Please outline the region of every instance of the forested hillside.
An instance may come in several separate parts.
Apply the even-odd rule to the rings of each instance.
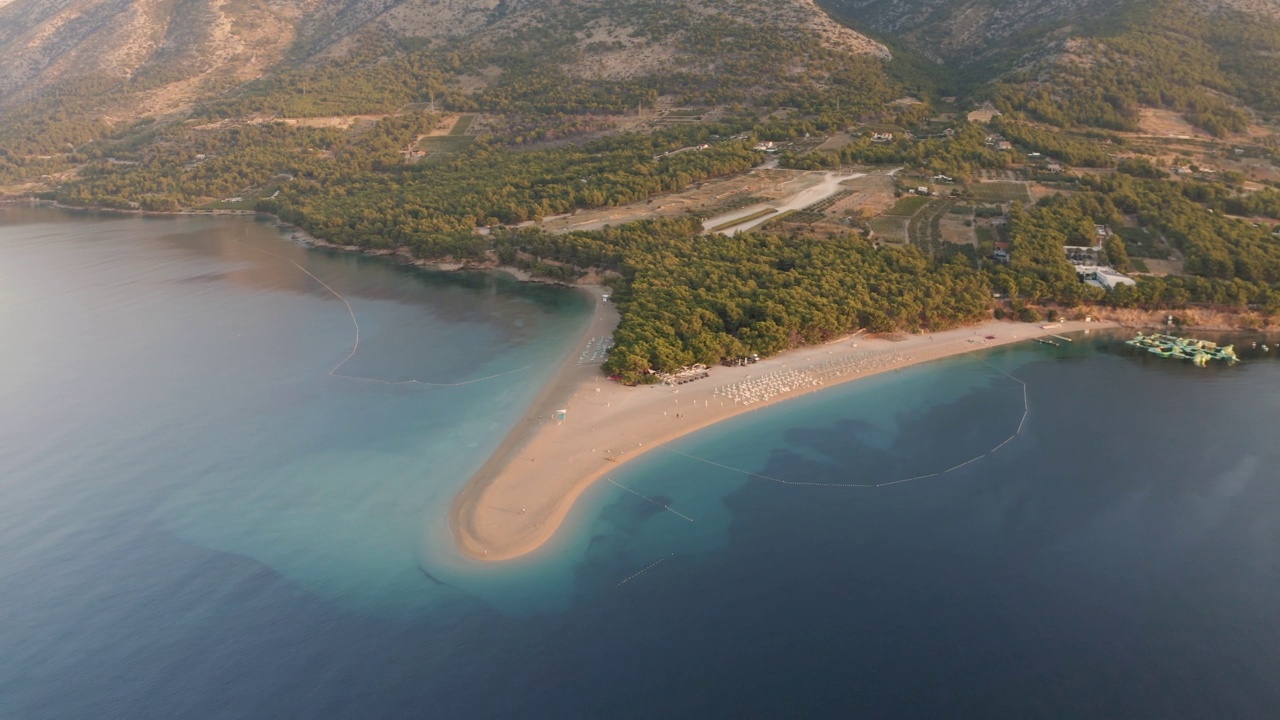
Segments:
[[[925,60],[915,71],[930,76],[947,91],[995,98],[1002,112],[1024,112],[1035,119],[1060,127],[1079,126],[1133,131],[1139,128],[1139,108],[1144,106],[1177,110],[1196,126],[1220,136],[1243,131],[1253,112],[1276,113],[1280,108],[1280,5],[1244,0],[1134,0],[1119,3],[1096,0],[886,0],[825,0],[824,4],[842,18]]]
[[[1227,9],[1207,10],[1202,5],[1182,0],[1163,0],[1114,11],[1096,24],[1096,33],[1073,38],[1064,44],[1061,54],[1003,79],[994,93],[1001,110],[1023,111],[1035,119],[1060,127],[1075,125],[1123,130],[1139,130],[1139,109],[1143,106],[1177,110],[1192,124],[1218,136],[1245,131],[1253,113],[1276,114],[1280,106],[1280,21]]]
[[[511,266],[560,282],[589,276],[612,285],[623,318],[606,369],[628,382],[651,378],[649,371],[772,353],[864,328],[878,332],[934,330],[1007,314],[1029,321],[1100,305],[1172,310],[1197,304],[1266,315],[1280,314],[1280,238],[1264,220],[1280,216],[1280,150],[1261,125],[1280,109],[1280,36],[1272,19],[1237,3],[1142,0],[1121,4],[960,0],[831,1],[843,19],[858,12],[899,54],[835,22],[808,0],[657,0],[385,1],[295,0],[152,4],[139,0],[17,0],[0,8],[0,64],[12,72],[0,89],[0,188],[70,206],[153,212],[262,212],[336,245],[423,260]],[[1097,224],[1126,231],[1107,239],[1101,255],[1122,272],[1164,261],[1169,270],[1108,292],[1082,281],[1063,247],[1092,245]],[[829,182],[831,170],[856,182],[800,209],[756,209],[770,221],[758,231],[725,236],[713,218]],[[1212,134],[1256,138],[1238,148],[1204,137],[1176,147],[1133,132],[1152,108],[1177,112]],[[1235,162],[1240,169],[1217,173],[1199,163]]]
[[[226,118],[257,114],[292,117],[390,112],[417,101],[458,110],[570,113],[633,110],[666,94],[717,101],[812,102],[816,85],[846,84],[847,65],[858,58],[888,56],[880,45],[831,20],[809,0],[783,0],[764,8],[750,1],[644,0],[622,4],[597,0],[498,2],[490,0],[353,2],[306,0],[156,3],[151,0],[18,0],[0,8],[0,145],[23,156],[65,153],[145,118],[174,118],[189,114]]]
[[[1037,51],[1046,38],[1053,39],[1082,20],[1100,15],[1117,5],[1113,0],[964,0],[823,0],[822,4],[844,19],[879,36],[892,38],[896,44],[908,47],[941,64],[977,65],[1009,60]]]

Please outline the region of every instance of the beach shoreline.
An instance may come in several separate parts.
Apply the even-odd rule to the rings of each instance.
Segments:
[[[266,219],[287,239],[310,248],[317,248],[384,258],[407,265],[445,272],[464,271],[496,271],[510,275],[519,281],[567,287],[594,288],[608,279],[600,275],[590,273],[573,283],[536,276],[521,268],[502,264],[493,259],[478,262],[469,260],[460,261],[448,259],[428,260],[412,256],[406,247],[391,249],[374,249],[336,243],[314,236],[302,228],[287,222],[275,214],[253,210],[218,209],[202,210],[154,211],[135,209],[69,206],[54,201],[15,197],[0,197],[0,205],[22,204],[41,207],[49,207],[75,213],[102,213],[118,215],[149,217],[253,217]]]
[[[470,558],[488,561],[512,560],[535,551],[553,537],[583,493],[626,463],[672,441],[750,411],[861,378],[992,347],[1073,332],[1120,327],[1109,322],[1062,322],[1048,326],[996,320],[945,332],[917,334],[893,339],[850,336],[826,344],[795,349],[745,366],[711,368],[711,377],[678,386],[659,385],[628,387],[606,380],[595,366],[577,364],[573,351],[496,451],[455,497],[449,523],[461,551]],[[597,299],[596,313],[574,350],[590,338],[610,335],[617,318],[610,305]],[[562,422],[555,417],[560,409],[567,411]]]

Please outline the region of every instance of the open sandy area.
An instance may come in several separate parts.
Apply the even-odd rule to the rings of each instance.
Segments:
[[[840,191],[842,183],[864,177],[864,173],[846,174],[834,172],[805,172],[787,183],[785,199],[756,204],[708,219],[703,224],[703,229],[709,231],[717,227],[721,227],[738,219],[752,216],[766,210],[773,210],[777,212],[760,216],[733,226],[728,229],[729,234],[735,235],[765,223],[777,215],[792,210],[799,210],[829,197]]]
[[[869,171],[865,173],[841,173],[777,169],[777,157],[771,157],[765,164],[748,171],[695,184],[684,191],[657,196],[647,201],[614,207],[601,208],[545,218],[540,226],[551,232],[591,231],[646,219],[684,216],[695,212],[714,217],[703,224],[708,228],[770,207],[779,211],[729,230],[736,231],[760,225],[790,209],[799,209],[844,190],[852,191],[851,197],[840,201],[834,208],[841,210],[866,205],[872,213],[893,202],[891,172]]]
[[[597,297],[597,310],[576,347],[490,459],[456,497],[451,513],[451,527],[463,551],[474,558],[496,561],[526,555],[547,541],[561,524],[577,498],[594,482],[611,474],[624,463],[670,441],[739,414],[840,383],[910,365],[1036,337],[1111,326],[1100,323],[1068,322],[1048,331],[1038,325],[993,321],[957,330],[910,336],[900,341],[855,337],[791,351],[747,366],[711,368],[711,377],[674,387],[665,385],[630,387],[607,381],[598,368],[600,339],[610,336],[619,319],[614,306],[599,301],[599,289],[590,289]],[[565,409],[564,422],[557,421],[556,413]]]
[[[1144,107],[1139,109],[1139,126],[1144,133],[1152,136],[1185,139],[1198,138],[1196,139],[1213,140],[1212,136],[1190,124],[1181,113],[1172,110]]]
[[[968,245],[977,245],[977,238],[973,223],[973,216],[947,212],[942,216],[940,224],[940,232],[942,241],[955,244]],[[966,220],[971,224],[966,226]]]

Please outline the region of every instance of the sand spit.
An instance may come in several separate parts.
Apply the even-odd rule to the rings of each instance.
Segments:
[[[712,368],[711,377],[684,385],[627,387],[609,381],[599,372],[597,346],[611,334],[619,318],[611,305],[598,301],[596,312],[577,346],[491,458],[456,497],[451,516],[452,529],[463,551],[471,557],[493,561],[515,558],[535,550],[554,534],[579,496],[594,482],[615,472],[624,463],[670,441],[742,413],[848,381],[941,358],[1048,335],[1114,326],[1108,323],[1067,322],[1047,331],[1038,325],[994,321],[957,330],[909,336],[901,340],[855,337],[791,351],[744,367]]]

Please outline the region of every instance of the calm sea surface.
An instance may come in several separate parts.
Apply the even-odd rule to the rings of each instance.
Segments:
[[[701,717],[1278,717],[1280,705],[1280,361],[1239,338],[1247,362],[1201,369],[1136,353],[1111,336],[1088,336],[1060,349],[1025,344],[879,376],[736,419],[624,467],[613,479],[694,519],[694,523],[608,483],[592,489],[550,546],[516,563],[478,566],[453,552],[446,522],[450,499],[499,441],[585,326],[589,303],[571,290],[519,284],[499,275],[427,273],[378,260],[302,249],[262,222],[222,218],[125,218],[0,207],[0,718]],[[988,453],[1023,424],[1023,432],[997,452],[947,473],[877,489],[852,487],[937,473]],[[720,466],[791,482],[828,483],[838,487],[782,485]]]

